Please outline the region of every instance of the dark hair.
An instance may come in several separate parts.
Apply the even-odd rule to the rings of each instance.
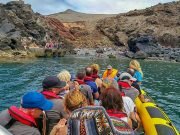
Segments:
[[[112,109],[118,111],[122,111],[123,107],[123,102],[122,97],[120,91],[112,87],[105,89],[101,94],[100,98],[102,102],[102,106],[107,110]]]
[[[91,67],[87,67],[85,68],[86,76],[91,76],[93,72]]]
[[[77,79],[83,80],[85,76],[85,71],[82,69],[78,70],[78,71],[76,75]]]
[[[128,68],[127,69],[127,73],[129,73],[132,77],[134,74],[134,69]]]

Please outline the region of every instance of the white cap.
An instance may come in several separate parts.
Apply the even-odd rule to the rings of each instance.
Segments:
[[[108,64],[107,69],[112,69],[112,67],[113,66],[109,65]]]
[[[131,76],[129,73],[125,72],[121,74],[119,78],[121,79],[119,80],[129,80],[136,81],[137,79]]]

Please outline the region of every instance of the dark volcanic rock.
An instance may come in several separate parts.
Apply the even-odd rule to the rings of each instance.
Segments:
[[[125,56],[129,57],[130,58],[134,58],[134,53],[130,51],[126,51],[128,52],[125,52]]]
[[[35,47],[40,47],[45,46],[46,42],[53,41],[57,42],[61,42],[62,44],[69,43],[65,40],[67,39],[73,38],[73,37],[67,28],[65,28],[61,22],[56,20],[54,21],[53,19],[44,17],[41,15],[33,12],[32,8],[31,10],[31,5],[27,4],[26,3],[25,5],[23,1],[12,1],[5,4],[0,4],[0,50],[23,50],[28,48],[33,44],[35,44]]]
[[[115,17],[107,18],[103,20],[100,20],[97,25],[97,29],[103,34],[106,36],[117,45],[121,46],[122,45],[127,45],[128,40],[132,37],[135,38],[140,34],[141,35],[150,35],[154,37],[162,46],[169,47],[175,47],[179,48],[180,46],[180,15],[180,1],[176,1],[178,2],[172,2],[164,4],[159,4],[149,8],[141,10],[137,10],[131,11],[127,13],[120,14]],[[120,32],[119,36],[116,35]]]
[[[160,53],[160,47],[161,49],[160,45],[157,42],[157,41],[154,37],[150,36],[142,36],[135,38],[131,38],[128,42],[128,44],[129,50],[135,53],[139,51],[142,51],[149,55]]]
[[[143,51],[139,51],[135,53],[134,56],[135,59],[145,59],[149,56]]]
[[[31,37],[35,39],[33,40],[37,40],[39,41],[43,39],[45,35],[45,30],[39,25],[37,23],[38,16],[35,15],[32,10],[30,5],[26,4],[25,5],[23,1],[13,1],[4,5],[0,5],[0,12],[1,16],[0,23],[0,48],[1,50],[14,49],[12,50],[17,49],[21,50],[24,49],[24,48],[21,42],[21,38],[24,37]]]

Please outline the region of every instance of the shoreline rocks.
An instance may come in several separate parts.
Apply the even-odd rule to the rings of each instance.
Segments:
[[[0,61],[8,60],[27,59],[42,58],[51,57],[49,58],[58,57],[70,56],[77,57],[90,57],[94,59],[108,59],[108,58],[112,59],[116,58],[125,59],[123,58],[137,59],[142,58],[140,59],[148,60],[159,61],[180,62],[180,57],[177,57],[175,60],[173,56],[173,60],[169,55],[163,55],[158,57],[156,56],[152,57],[154,56],[148,57],[141,54],[142,53],[144,52],[140,51],[138,53],[134,53],[129,51],[123,51],[111,48],[102,48],[102,50],[104,51],[99,53],[99,48],[77,48],[73,50],[70,51],[66,50],[62,50],[59,52],[56,50],[47,50],[46,55],[45,53],[45,49],[41,48],[31,48],[31,50],[27,51],[7,51],[9,52],[0,51]],[[174,51],[174,49],[165,48],[166,52],[168,53],[167,49],[168,50]],[[172,56],[174,55],[172,52]],[[56,53],[53,53],[54,52]]]
[[[144,59],[148,58],[150,59],[154,58],[158,59],[162,59],[170,61],[174,60],[175,61],[179,62],[180,58],[180,48],[167,48],[160,45],[154,37],[146,35],[145,35],[134,38],[133,38],[128,41],[128,45],[129,49],[131,52],[126,52],[126,54],[125,54],[127,57],[139,59]]]

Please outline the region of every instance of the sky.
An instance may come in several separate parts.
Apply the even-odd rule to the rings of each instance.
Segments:
[[[24,0],[25,2],[26,3],[31,4],[34,11],[37,12],[38,12],[44,15],[47,15],[64,11],[68,9],[71,9],[76,11],[85,13],[102,14],[114,14],[127,12],[131,10],[138,9],[142,9],[155,5],[159,3],[164,3],[171,2],[174,0]],[[11,0],[0,0],[0,3],[6,3],[10,1]],[[179,0],[175,0],[173,1],[177,1]]]

